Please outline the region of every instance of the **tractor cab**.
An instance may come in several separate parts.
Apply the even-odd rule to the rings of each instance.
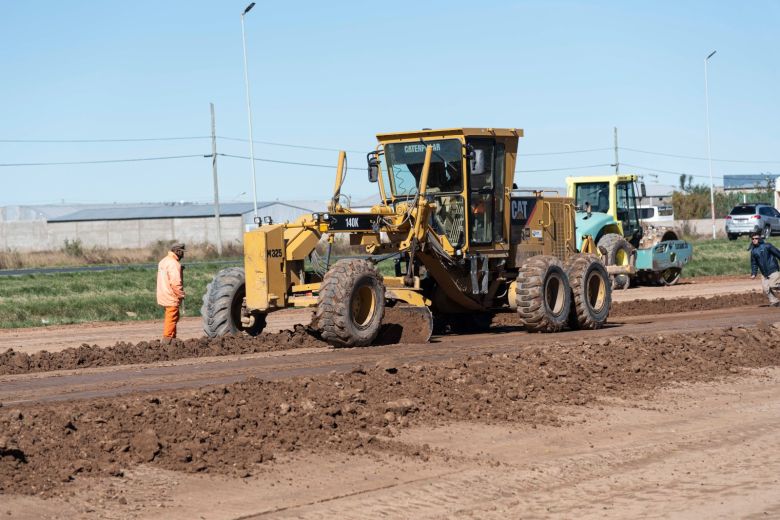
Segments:
[[[636,175],[614,175],[610,176],[572,177],[567,179],[569,196],[574,198],[577,214],[577,228],[582,230],[611,228],[606,232],[618,233],[634,246],[638,247],[643,234],[638,207],[637,199],[644,196],[644,184],[638,183]],[[588,233],[597,241],[599,237],[592,233]],[[611,220],[611,225],[607,224]]]
[[[430,226],[435,232],[445,250],[451,255],[459,256],[469,251],[503,249],[508,240],[504,207],[507,203],[508,188],[512,185],[515,157],[518,140],[524,133],[519,129],[479,129],[462,128],[398,133],[379,134],[377,138],[380,144],[368,157],[370,181],[379,183],[380,193],[385,205],[396,208],[401,204],[412,206],[420,191],[420,186],[427,146],[432,150],[425,194],[426,199],[433,204]]]

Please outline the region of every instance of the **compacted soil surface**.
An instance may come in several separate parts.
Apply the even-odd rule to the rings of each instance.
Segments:
[[[780,361],[780,330],[764,325],[749,329],[737,327],[692,334],[617,337],[569,345],[525,346],[511,352],[456,356],[441,362],[404,364],[381,362],[369,367],[356,366],[348,372],[270,381],[253,379],[196,390],[148,393],[119,397],[0,408],[0,494],[41,497],[48,500],[63,499],[80,483],[93,479],[113,483],[115,506],[122,506],[123,480],[143,468],[193,474],[204,473],[222,475],[232,479],[251,479],[276,467],[273,459],[309,453],[332,453],[337,457],[403,456],[418,464],[446,455],[431,442],[402,441],[405,430],[463,423],[509,429],[564,425],[572,408],[590,409],[605,400],[638,400],[672,384],[720,381],[753,369],[776,366]]]

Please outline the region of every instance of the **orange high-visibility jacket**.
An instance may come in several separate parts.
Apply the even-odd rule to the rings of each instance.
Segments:
[[[157,303],[163,307],[179,306],[181,301],[185,296],[182,283],[182,274],[180,262],[177,257],[173,252],[169,252],[167,256],[160,261],[158,265],[157,284]]]

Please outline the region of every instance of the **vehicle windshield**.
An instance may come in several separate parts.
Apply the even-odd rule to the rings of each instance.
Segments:
[[[752,215],[756,213],[756,206],[737,206],[732,209],[730,215]]]
[[[655,208],[653,207],[645,207],[643,208],[639,208],[639,218],[642,219],[649,219],[654,217],[655,215]]]
[[[462,163],[462,146],[460,141],[456,139],[429,141],[414,143],[395,143],[385,145],[384,150],[392,193],[396,197],[412,196],[417,194],[425,156],[426,145],[431,144],[433,149],[428,181],[427,191],[432,193],[461,192],[463,186]]]
[[[593,183],[582,183],[576,185],[575,198],[575,205],[580,209],[584,211],[586,208],[586,203],[590,204],[592,212],[598,212],[605,213],[609,212],[609,182],[595,182]]]

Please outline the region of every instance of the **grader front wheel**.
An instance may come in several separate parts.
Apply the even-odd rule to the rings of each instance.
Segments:
[[[335,263],[324,276],[320,289],[318,303],[315,316],[315,322],[324,340],[336,347],[353,347],[370,345],[378,334],[385,310],[385,289],[382,277],[371,262],[359,259],[344,259]]]
[[[207,337],[214,337],[244,332],[252,336],[260,334],[266,325],[265,315],[261,313],[246,314],[244,307],[245,289],[245,273],[243,268],[231,267],[218,272],[212,282],[208,284],[202,302],[201,312],[203,331]]]

